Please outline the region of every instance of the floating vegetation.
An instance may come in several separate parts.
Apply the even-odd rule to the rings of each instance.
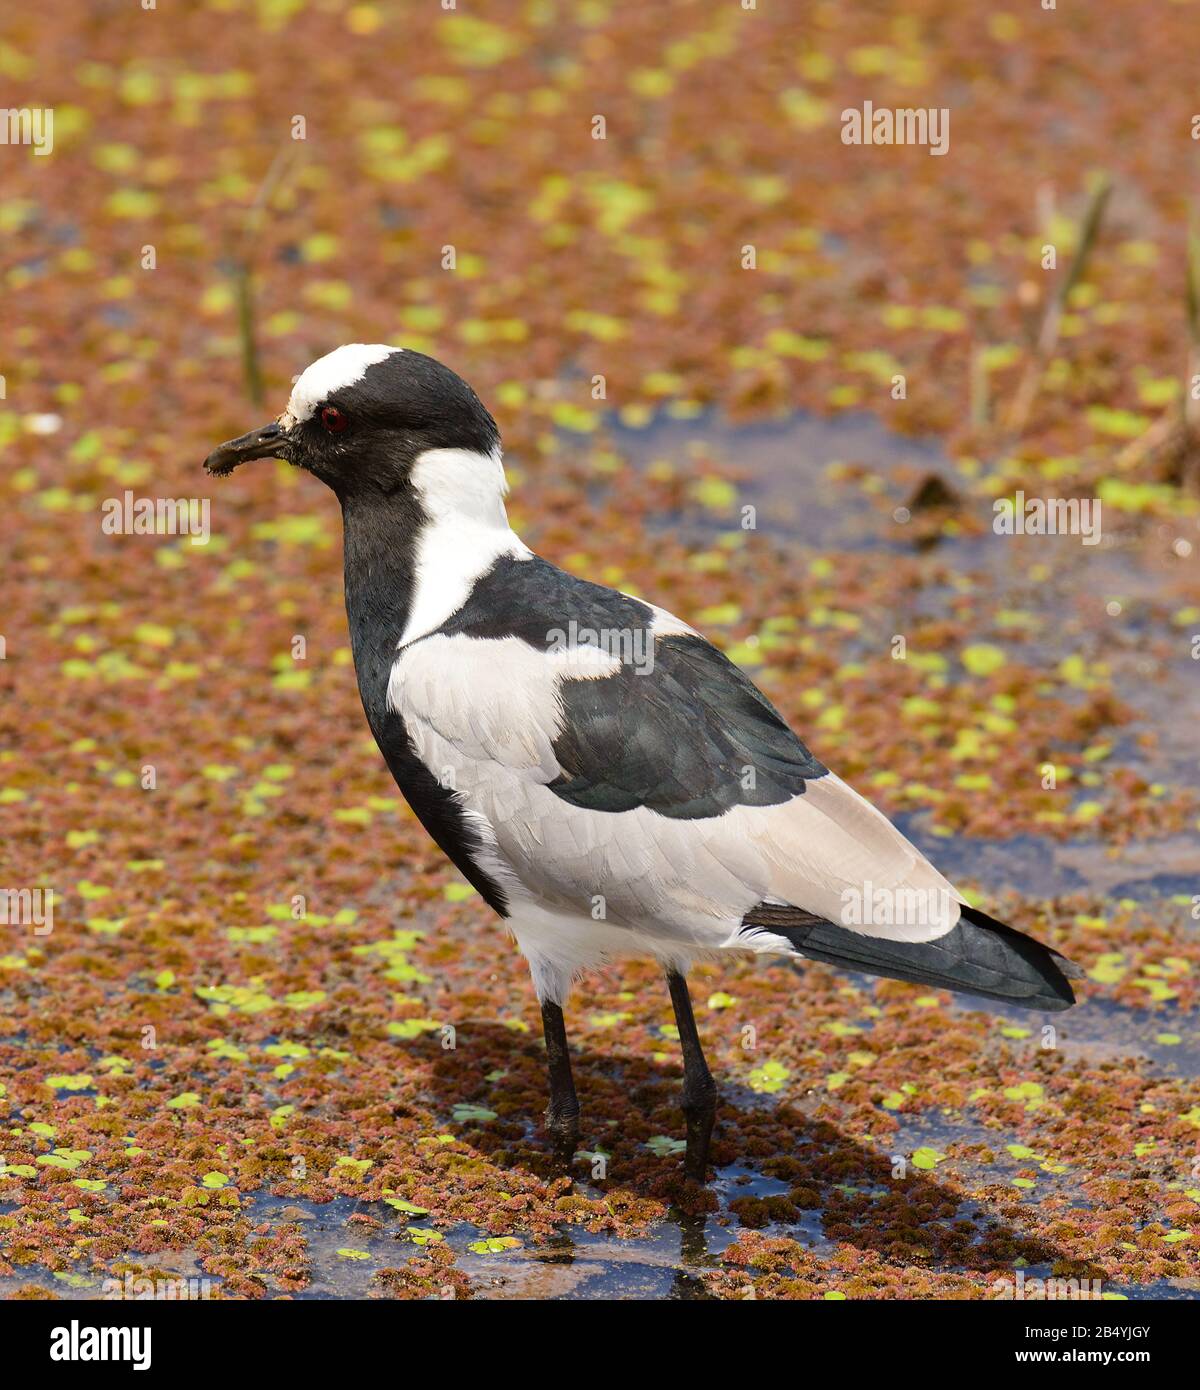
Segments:
[[[1164,158],[1162,105],[1143,100],[1146,70],[1166,94],[1193,91],[1194,5],[1158,6],[1152,53],[1137,6],[1091,6],[1088,83],[1080,84],[1052,24],[934,4],[924,17],[831,5],[815,27],[792,5],[606,5],[495,0],[484,18],[428,6],[197,0],[149,50],[137,5],[110,7],[81,56],[64,20],[31,6],[4,15],[0,74],[55,76],[54,155],[4,149],[0,265],[9,335],[0,412],[0,503],[10,523],[0,602],[0,830],[6,883],[56,889],[52,931],[5,926],[0,951],[0,1296],[93,1291],[129,1270],[194,1269],[224,1297],[488,1297],[498,1285],[564,1296],[634,1289],[645,1297],[983,1298],[1016,1269],[1054,1267],[1132,1294],[1200,1279],[1200,1189],[1190,1171],[1200,1131],[1200,950],[1192,917],[1198,820],[1196,403],[1199,254],[1184,225],[1179,158]],[[540,1021],[524,962],[472,888],[449,869],[390,785],[362,717],[342,609],[339,520],[320,487],[280,464],[214,488],[199,470],[208,449],[281,407],[294,374],[338,341],[396,342],[441,356],[475,384],[505,433],[513,519],[534,548],[573,572],[641,593],[710,630],[823,758],[930,850],[974,902],[1079,960],[1081,1009],[1045,1024],[926,989],[750,960],[698,966],[692,992],[721,1097],[709,1190],[682,1180],[679,1058],[662,977],[645,961],[603,969],[575,990],[570,1017],[585,1125],[570,1181],[556,1171],[537,1121],[545,1103]],[[882,104],[934,82],[972,94],[953,109],[952,159],[840,143],[837,114],[872,88]],[[994,504],[1017,494],[1100,499],[1105,542],[993,532]],[[144,531],[103,531],[103,505],[128,493],[210,506],[203,544],[150,507]],[[989,83],[1017,54],[1033,103],[1015,103],[998,129]],[[279,52],[337,56],[292,68],[280,94]]]

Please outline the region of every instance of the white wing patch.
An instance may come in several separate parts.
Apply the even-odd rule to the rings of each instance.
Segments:
[[[652,612],[651,630],[656,637],[660,637],[672,635],[698,637],[703,639],[701,634],[670,612],[644,599],[631,595],[626,595],[647,606]]]
[[[535,783],[551,782],[562,773],[551,747],[561,728],[560,680],[605,677],[619,668],[619,661],[596,647],[581,646],[548,653],[539,652],[517,637],[481,640],[463,635],[433,634],[402,649],[389,680],[388,704],[405,722],[422,760],[436,771],[447,766],[453,774],[455,789],[466,791],[488,773],[487,764],[522,773]]]

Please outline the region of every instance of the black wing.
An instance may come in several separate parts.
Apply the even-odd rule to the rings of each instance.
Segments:
[[[612,675],[593,679],[566,678],[561,684],[562,728],[553,745],[562,773],[548,786],[567,802],[589,809],[615,812],[645,806],[666,817],[687,819],[717,816],[737,805],[776,805],[804,792],[806,781],[826,775],[827,768],[815,758],[743,672],[702,637],[686,634],[653,635],[655,610],[637,600],[570,575],[539,559],[515,560],[504,556],[479,582],[467,602],[441,631],[483,638],[514,636],[547,653],[568,645],[599,645],[622,663]]]

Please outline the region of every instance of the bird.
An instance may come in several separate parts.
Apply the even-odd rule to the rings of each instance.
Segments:
[[[431,356],[400,346],[347,343],[317,359],[298,376],[280,417],[216,448],[204,462],[210,475],[225,476],[250,459],[280,458],[327,484],[341,505],[344,535],[344,595],[354,667],[367,723],[393,777],[425,830],[507,927],[529,967],[541,1012],[550,1086],[545,1124],[553,1153],[570,1165],[581,1120],[563,1011],[573,982],[606,962],[651,957],[664,972],[682,1049],[686,1177],[704,1182],[718,1096],[693,1013],[686,976],[696,962],[749,953],[924,984],[1047,1012],[1071,1007],[1077,965],[970,904],[889,820],[816,757],[746,674],[693,627],[654,604],[565,571],[532,552],[509,525],[500,432],[468,382]]]

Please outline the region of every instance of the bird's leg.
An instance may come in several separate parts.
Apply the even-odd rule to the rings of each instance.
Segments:
[[[695,1021],[686,980],[683,975],[668,970],[667,978],[680,1039],[684,1068],[682,1107],[687,1123],[687,1146],[685,1158],[685,1174],[690,1178],[702,1183],[706,1175],[709,1145],[714,1124],[716,1105],[716,1086],[706,1062]]]
[[[550,1103],[546,1113],[546,1122],[557,1160],[569,1166],[574,1156],[578,1134],[580,1109],[574,1085],[562,1007],[546,1000],[541,1007],[550,1085]]]

